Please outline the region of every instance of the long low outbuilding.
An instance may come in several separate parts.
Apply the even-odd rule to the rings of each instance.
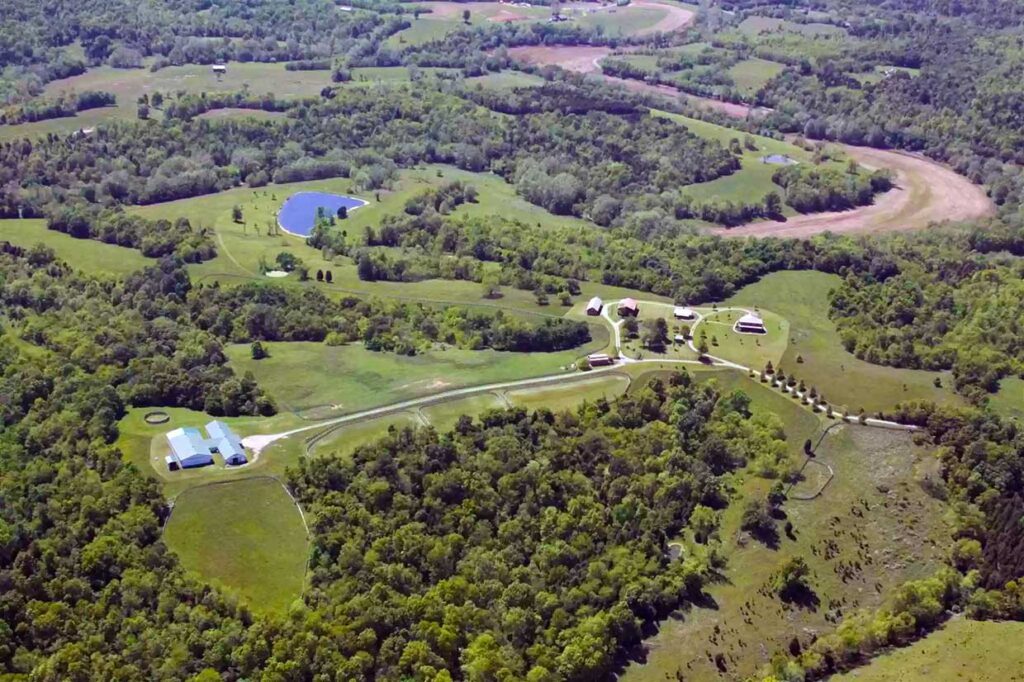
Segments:
[[[208,437],[204,437],[200,429],[193,427],[178,428],[167,433],[166,437],[171,450],[170,454],[165,457],[165,462],[171,470],[195,468],[214,464],[213,454],[217,453],[227,466],[238,466],[248,462],[241,440],[228,425],[219,420],[214,420],[205,425]]]

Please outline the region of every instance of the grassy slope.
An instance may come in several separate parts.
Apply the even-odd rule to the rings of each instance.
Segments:
[[[53,249],[58,257],[70,263],[75,268],[91,274],[108,274],[121,275],[138,270],[156,262],[151,259],[145,258],[139,251],[88,239],[76,239],[63,233],[47,229],[45,219],[9,219],[0,221],[0,241],[7,241],[18,246],[29,247],[41,243]]]
[[[225,587],[257,611],[283,611],[301,595],[308,549],[307,534],[298,509],[279,481],[269,478],[256,478],[247,480],[192,489],[178,497],[163,536],[168,546],[177,553],[185,567],[199,574],[203,579]]]
[[[766,83],[785,69],[785,65],[775,62],[759,58],[752,58],[738,62],[728,70],[740,92],[748,96],[752,96]]]
[[[1024,420],[1024,379],[1014,376],[1003,379],[1000,383],[999,391],[990,397],[989,406],[998,414],[1006,418],[1014,419],[1019,421]]]
[[[364,421],[353,424],[327,430],[310,445],[310,454],[318,455],[331,454],[349,454],[358,447],[379,438],[392,427],[399,428],[417,425],[419,422],[412,412],[403,412]]]
[[[583,348],[553,353],[512,353],[487,350],[473,351],[454,349],[434,350],[412,357],[368,351],[359,345],[332,347],[319,343],[297,342],[267,344],[271,357],[258,361],[251,360],[248,345],[226,346],[226,353],[237,372],[252,371],[261,385],[275,397],[281,409],[307,412],[320,417],[339,415],[410,399],[460,387],[512,380],[557,373],[587,351]],[[607,340],[599,337],[591,345],[602,347]]]
[[[514,390],[506,392],[506,397],[512,404],[532,410],[544,407],[556,412],[573,408],[585,401],[594,401],[602,397],[611,400],[623,394],[630,385],[629,377],[614,375],[605,375],[583,382],[576,382],[568,386],[556,386]]]
[[[787,373],[792,372],[807,382],[808,386],[816,386],[832,404],[855,411],[862,407],[870,412],[887,409],[902,401],[917,399],[926,399],[941,403],[958,403],[960,399],[947,388],[937,388],[933,384],[935,378],[940,377],[944,387],[952,387],[952,380],[947,374],[891,368],[864,362],[843,349],[834,325],[828,317],[828,292],[840,282],[837,276],[808,271],[774,273],[741,290],[723,305],[764,306],[787,318],[790,323],[790,343],[782,359],[782,367]],[[803,363],[797,363],[797,356],[802,357]]]
[[[479,86],[486,89],[510,89],[520,87],[529,87],[541,85],[545,82],[541,77],[517,71],[510,70],[465,79],[465,84],[469,86]]]
[[[962,682],[1011,682],[1024,680],[1024,636],[1024,622],[981,622],[958,618],[948,622],[944,627],[909,647],[892,651],[849,673],[830,678],[836,682],[929,682],[947,680],[958,680]]]
[[[665,11],[657,8],[626,7],[628,8],[618,8],[614,11],[603,11],[591,13],[574,20],[573,24],[585,27],[603,29],[606,35],[615,35],[628,36],[649,29],[659,22],[665,15]]]
[[[680,671],[688,682],[707,682],[723,679],[709,657],[721,653],[726,657],[729,680],[754,674],[770,652],[784,649],[793,635],[805,642],[813,631],[820,634],[833,628],[825,615],[878,606],[890,590],[903,581],[928,575],[942,560],[941,543],[947,540],[939,502],[926,496],[917,481],[927,472],[935,476],[933,457],[914,448],[906,434],[845,424],[825,439],[817,458],[834,466],[836,476],[821,497],[811,501],[789,500],[784,508],[794,527],[795,540],[782,535],[778,549],[770,549],[741,535],[738,528],[745,499],[764,496],[771,482],[744,475],[737,477],[735,499],[724,514],[720,535],[728,561],[722,581],[708,587],[710,608],[694,608],[662,623],[660,631],[647,642],[649,649],[646,665],[632,664],[623,676],[626,682],[664,680]],[[804,438],[821,431],[819,419],[788,399],[734,373],[713,374],[726,390],[737,386],[752,396],[754,411],[768,410],[783,419],[792,451],[798,451]],[[811,608],[784,604],[775,596],[761,593],[773,573],[791,556],[802,556],[812,569],[811,583],[822,603]],[[839,552],[829,560],[824,557],[825,542],[835,542]],[[845,580],[839,576],[839,566],[852,566],[861,563]]]

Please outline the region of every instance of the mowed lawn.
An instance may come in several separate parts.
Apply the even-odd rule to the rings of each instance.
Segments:
[[[382,437],[392,428],[400,429],[421,424],[412,411],[404,411],[394,414],[360,421],[356,423],[330,428],[311,440],[308,446],[308,454],[313,455],[348,455],[360,446],[374,441]],[[293,436],[286,440],[297,438]]]
[[[739,530],[745,501],[765,497],[773,482],[744,472],[735,479],[736,494],[723,514],[719,534],[727,561],[722,580],[707,586],[713,608],[695,607],[662,623],[657,634],[647,641],[647,663],[630,665],[622,678],[627,682],[661,681],[681,673],[688,682],[717,682],[723,678],[711,657],[723,654],[729,679],[747,679],[767,664],[770,653],[784,650],[795,635],[806,645],[810,632],[827,633],[835,626],[827,619],[859,609],[877,609],[902,582],[925,577],[943,563],[949,533],[943,521],[942,502],[926,495],[920,481],[939,475],[933,453],[915,447],[908,434],[843,424],[828,434],[817,452],[817,460],[832,466],[836,475],[820,497],[806,502],[791,498],[783,505],[787,518],[793,525],[793,537],[787,536],[780,520],[778,547],[769,548]],[[711,375],[724,392],[738,388],[751,396],[754,414],[768,412],[782,419],[790,451],[799,462],[802,440],[818,436],[829,422],[786,397],[734,372]],[[789,558],[802,556],[811,568],[810,583],[820,603],[804,606],[783,603],[770,588],[771,577]],[[678,539],[684,546],[683,557],[704,551],[687,536]]]
[[[1024,622],[975,621],[959,617],[951,620],[938,630],[919,641],[904,648],[893,650],[850,672],[830,678],[833,682],[936,682],[950,680],[961,682],[1021,682],[1024,677]]]
[[[588,347],[552,353],[519,353],[484,350],[471,351],[452,348],[433,350],[412,357],[366,350],[361,344],[333,347],[314,342],[266,343],[271,357],[256,361],[251,359],[249,345],[243,344],[226,346],[225,350],[233,367],[240,373],[252,371],[258,381],[277,401],[280,409],[302,413],[311,418],[325,418],[390,404],[463,387],[510,381],[570,371],[567,367],[587,352]],[[602,337],[591,344],[603,346],[605,341]]]
[[[892,408],[899,402],[922,399],[944,404],[958,404],[961,400],[951,391],[952,379],[949,374],[887,367],[860,360],[844,349],[834,324],[829,318],[828,292],[841,282],[838,276],[812,271],[772,273],[741,290],[722,305],[763,306],[785,317],[790,322],[789,343],[782,358],[781,365],[785,372],[805,381],[808,386],[814,386],[833,405],[856,413],[861,407],[871,413]],[[943,387],[935,387],[934,382],[938,377]]]
[[[190,489],[177,497],[163,536],[166,543],[179,557],[184,567],[196,573],[203,579],[227,589],[257,612],[283,612],[295,600],[301,597],[308,551],[308,537],[299,510],[279,481],[271,478],[251,478],[245,480]]]
[[[74,268],[93,275],[107,274],[122,275],[139,270],[157,262],[153,259],[146,258],[137,250],[87,239],[77,239],[61,232],[47,229],[45,219],[0,219],[0,241],[7,241],[15,245],[28,248],[40,243],[54,250],[58,258],[67,262]]]

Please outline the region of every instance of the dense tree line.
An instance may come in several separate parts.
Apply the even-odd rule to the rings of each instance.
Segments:
[[[290,476],[299,499],[315,513],[310,603],[349,636],[335,638],[336,650],[348,660],[337,669],[349,677],[434,678],[445,671],[457,679],[600,679],[612,671],[617,657],[640,640],[643,627],[697,594],[707,568],[698,561],[671,561],[665,540],[682,527],[697,504],[719,507],[725,502],[721,476],[779,445],[777,427],[751,419],[744,396],[722,396],[712,386],[692,384],[684,374],[671,387],[659,383],[612,405],[601,402],[571,415],[517,410],[485,414],[478,425],[464,417],[450,434],[402,431],[357,451],[353,457],[324,457],[302,463]]]
[[[215,258],[216,252],[211,233],[202,228],[196,229],[184,217],[172,222],[166,219],[150,220],[129,214],[119,209],[108,209],[83,202],[52,205],[47,212],[47,227],[80,239],[94,239],[106,243],[139,250],[145,256],[155,258],[173,255],[188,263],[198,263]]]
[[[90,109],[116,105],[116,98],[113,94],[101,91],[86,90],[76,93],[62,94],[55,98],[35,100],[17,105],[10,106],[0,111],[0,125],[10,125],[64,117],[74,116],[78,112]]]
[[[590,341],[589,327],[584,323],[560,318],[531,323],[500,311],[484,312],[457,306],[438,308],[424,305],[374,300],[365,301],[350,296],[336,300],[313,288],[300,290],[267,284],[247,284],[234,287],[204,286],[192,290],[188,303],[195,326],[227,342],[244,343],[255,341],[324,341],[331,344],[362,342],[368,349],[412,355],[437,343],[475,350],[484,348],[523,352],[548,352],[575,348]]]

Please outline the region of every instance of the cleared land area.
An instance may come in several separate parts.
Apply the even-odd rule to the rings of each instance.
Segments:
[[[1002,417],[1024,422],[1024,379],[1016,376],[1009,376],[1000,381],[999,391],[989,397],[989,406]]]
[[[573,408],[585,401],[593,401],[603,398],[611,400],[625,393],[630,385],[630,378],[625,375],[614,374],[595,377],[587,381],[575,382],[570,385],[511,390],[505,393],[507,399],[514,405],[532,410],[544,407],[556,412]]]
[[[299,510],[280,482],[271,478],[254,478],[246,480],[194,488],[179,495],[164,531],[164,541],[179,557],[184,567],[198,574],[205,580],[227,589],[256,611],[283,612],[302,592],[308,549],[307,533]]]
[[[1012,622],[972,621],[961,617],[949,621],[942,628],[910,646],[892,651],[851,672],[830,678],[834,682],[934,682],[948,680],[957,680],[963,682],[1018,682],[1024,679],[1024,635],[1024,623]]]
[[[0,240],[26,248],[41,244],[53,249],[57,256],[70,264],[75,268],[94,275],[123,275],[153,264],[157,261],[145,257],[137,250],[88,239],[77,239],[61,232],[47,229],[45,219],[0,219]]]
[[[773,273],[742,289],[721,305],[763,306],[785,317],[789,323],[789,341],[780,363],[785,372],[805,381],[808,387],[814,386],[835,406],[841,406],[855,413],[861,408],[873,412],[892,408],[898,402],[921,399],[943,404],[960,403],[959,398],[951,392],[952,380],[949,374],[887,367],[866,362],[855,357],[844,349],[834,324],[828,317],[829,291],[840,284],[840,276],[811,271]],[[933,386],[937,377],[943,388]]]
[[[733,79],[738,90],[746,96],[752,96],[772,78],[782,72],[785,68],[784,64],[755,57],[738,62],[729,69],[729,74]]]
[[[888,168],[896,173],[895,189],[876,197],[873,204],[848,211],[810,214],[779,221],[762,221],[732,228],[717,228],[713,232],[726,236],[753,236],[804,237],[826,231],[875,233],[926,228],[932,224],[948,221],[964,221],[993,215],[995,208],[984,189],[943,165],[928,159],[906,153],[845,145],[837,145],[849,156],[868,168]]]
[[[472,351],[453,348],[433,350],[412,357],[369,351],[357,344],[333,347],[321,343],[299,342],[266,344],[271,357],[256,361],[251,359],[248,345],[231,345],[224,349],[237,372],[252,371],[260,384],[272,394],[281,409],[299,412],[308,417],[320,419],[389,404],[457,388],[559,373],[588,351],[590,346],[601,347],[607,343],[607,337],[597,336],[589,346],[555,353],[516,353],[487,350]],[[593,327],[597,335],[604,327]]]
[[[647,643],[646,663],[629,665],[622,678],[628,682],[673,680],[677,674],[689,682],[715,682],[725,679],[744,679],[756,673],[774,651],[784,650],[794,636],[806,644],[812,635],[828,633],[849,610],[877,607],[896,584],[928,575],[942,563],[947,530],[943,524],[941,502],[926,495],[919,481],[938,474],[931,454],[916,448],[907,434],[844,424],[831,431],[818,450],[818,459],[831,465],[837,474],[821,496],[808,502],[791,499],[783,505],[787,518],[778,522],[779,537],[775,547],[766,546],[740,529],[740,520],[746,500],[763,498],[773,482],[745,473],[736,478],[736,496],[723,514],[719,533],[728,562],[720,580],[706,587],[706,603],[673,615]],[[734,373],[713,374],[724,389],[741,388],[751,396],[754,413],[769,413],[781,418],[795,457],[803,440],[820,431],[823,421],[787,398]],[[811,569],[812,596],[803,603],[783,602],[770,587],[772,577],[790,557],[804,557]],[[688,536],[678,539],[683,548],[682,559],[707,550]],[[785,521],[792,522],[792,537],[783,531]],[[724,672],[715,664],[720,653]]]

